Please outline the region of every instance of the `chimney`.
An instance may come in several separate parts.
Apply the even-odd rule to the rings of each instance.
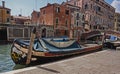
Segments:
[[[68,2],[68,0],[65,1]]]
[[[20,14],[17,16],[21,17],[23,15]]]
[[[5,1],[2,1],[2,5],[4,9],[5,6]]]

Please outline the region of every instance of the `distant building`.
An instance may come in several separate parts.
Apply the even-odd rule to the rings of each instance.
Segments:
[[[103,0],[72,0],[68,1],[68,3],[76,6],[81,7],[84,12],[85,16],[85,28],[89,30],[104,30],[113,29],[114,27],[114,22],[113,18],[114,20],[115,9],[116,8],[114,8],[109,4]]]
[[[10,24],[11,14],[11,9],[5,7],[5,1],[2,1],[2,6],[0,6],[0,24]]]
[[[11,16],[11,24],[16,25],[16,24],[19,25],[31,25],[31,20],[29,16],[28,17],[20,15],[16,16]]]
[[[31,13],[31,23],[35,25],[39,23],[40,13],[39,11],[32,10],[34,11]]]
[[[39,29],[37,29],[37,34],[40,35],[38,36],[43,38],[46,37],[53,37],[54,35],[54,26],[53,25],[49,25],[41,23],[40,24],[40,19],[41,13],[40,15],[41,12],[33,10],[33,12],[31,14],[31,24],[39,27]]]
[[[120,33],[120,13],[115,13],[115,31],[119,31]]]
[[[40,14],[41,12],[40,17],[40,24],[51,25],[55,26],[54,27],[54,32],[55,34],[53,35],[58,36],[69,36],[69,33],[71,21],[71,15],[70,8],[69,8],[64,5],[56,4],[58,3],[50,4],[48,2],[47,6],[44,7],[39,10],[41,11]]]
[[[28,19],[24,21],[24,25],[30,26],[28,25],[34,25],[31,23],[31,19]]]

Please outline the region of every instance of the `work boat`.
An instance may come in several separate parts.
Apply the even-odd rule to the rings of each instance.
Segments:
[[[80,44],[79,42],[75,40],[71,40],[66,38],[47,38],[49,39],[45,38],[46,39],[40,38],[42,39],[38,39],[34,40],[34,45],[33,43],[31,58],[31,62],[37,60],[37,62],[45,61],[44,62],[47,60],[54,59],[61,57],[62,58],[64,57],[73,55],[78,54],[85,52],[91,51],[95,50],[102,49],[102,44],[99,44],[95,42],[91,43],[92,42],[88,43]],[[15,63],[16,64],[20,64],[25,65],[26,63],[27,56],[29,49],[29,45],[30,45],[29,41],[25,41],[18,39],[16,39],[16,41],[15,39],[11,48],[11,56],[13,60]]]

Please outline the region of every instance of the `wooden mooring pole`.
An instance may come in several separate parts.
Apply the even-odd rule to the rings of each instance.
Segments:
[[[104,32],[102,39],[102,46],[104,46],[104,42],[106,37],[106,32]]]
[[[26,65],[30,64],[32,55],[32,51],[34,42],[36,30],[36,28],[33,28],[33,30],[31,34],[30,43],[28,52],[27,56]]]

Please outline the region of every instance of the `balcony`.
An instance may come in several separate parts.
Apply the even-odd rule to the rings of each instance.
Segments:
[[[114,19],[114,16],[112,15],[108,15],[109,19]]]
[[[103,15],[102,11],[96,11],[96,15],[97,14],[101,16]]]

